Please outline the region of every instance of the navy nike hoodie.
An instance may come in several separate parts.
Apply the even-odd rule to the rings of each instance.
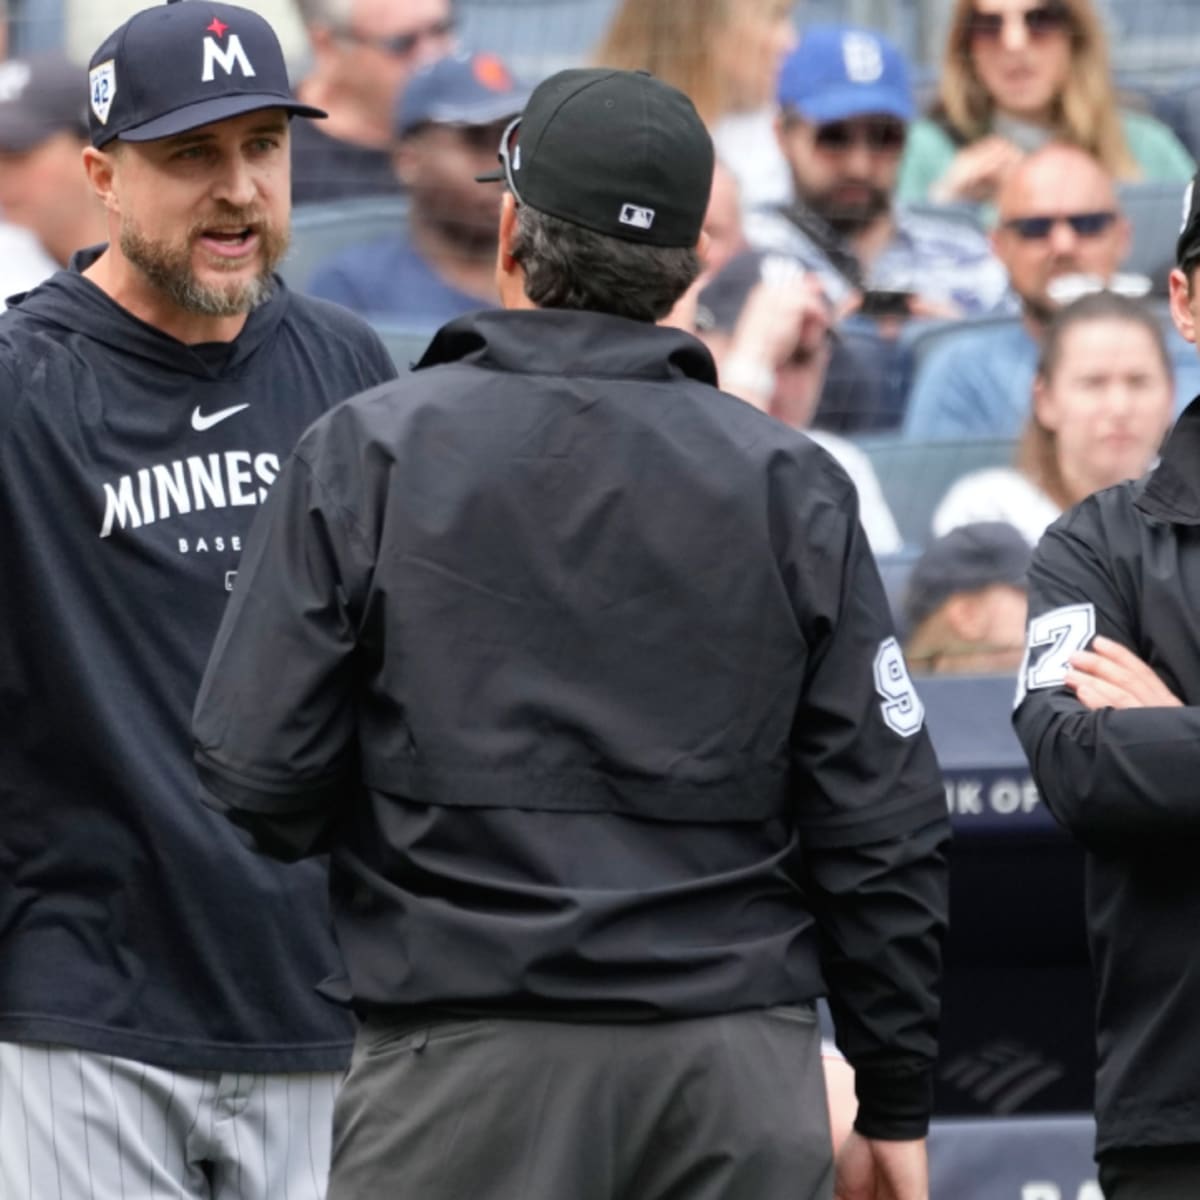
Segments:
[[[80,273],[101,251],[92,250],[0,315],[0,838],[0,1040],[57,1043],[173,1068],[260,1071],[334,1069],[348,1060],[349,1018],[313,990],[341,970],[329,920],[323,864],[283,867],[247,851],[229,824],[199,804],[190,753],[190,711],[250,523],[283,461],[304,429],[334,403],[396,375],[385,348],[365,324],[337,307],[293,294],[282,283],[234,342],[187,346],[129,314]]]

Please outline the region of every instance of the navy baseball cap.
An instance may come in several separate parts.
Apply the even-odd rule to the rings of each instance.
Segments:
[[[493,54],[450,55],[431,63],[415,72],[399,96],[396,108],[395,130],[398,137],[405,137],[415,129],[426,124],[485,126],[516,115],[523,109],[529,97],[529,90],[518,83],[503,62]]]
[[[300,103],[292,96],[281,47],[272,28],[261,16],[245,8],[204,0],[169,0],[166,4],[140,11],[106,38],[89,62],[88,113],[92,145],[99,147],[116,138],[141,142],[172,136],[209,123],[266,108],[279,108],[298,116],[325,117],[325,111]]]
[[[778,106],[814,124],[825,124],[868,115],[889,115],[907,123],[915,117],[915,107],[907,64],[899,48],[885,37],[868,30],[849,26],[823,25],[806,28],[796,49],[784,60],[777,83]]]
[[[693,248],[700,237],[711,191],[714,160],[712,139],[688,96],[646,72],[592,67],[562,70],[536,86],[522,114],[507,131],[500,150],[502,170],[478,177],[481,182],[506,181],[518,202],[565,221],[617,239],[664,247]]]
[[[905,628],[909,634],[956,593],[977,591],[996,584],[1006,584],[1023,590],[1027,588],[1032,551],[1025,539],[1012,525],[1004,522],[975,522],[955,528],[929,545],[913,568],[903,602]]]
[[[0,151],[18,153],[33,149],[57,133],[65,131],[81,138],[89,136],[85,97],[85,73],[81,67],[56,52],[0,62]]]

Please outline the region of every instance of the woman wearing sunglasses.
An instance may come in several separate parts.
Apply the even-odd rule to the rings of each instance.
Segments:
[[[929,117],[912,126],[898,184],[901,201],[991,203],[1005,174],[1023,154],[1053,140],[1071,142],[1093,154],[1117,180],[1188,180],[1195,166],[1181,143],[1166,126],[1149,116],[1119,108],[1110,70],[1106,39],[1099,16],[1090,0],[955,0],[937,101]]]
[[[1049,524],[1067,509],[1099,490],[1142,475],[1152,466],[1171,421],[1173,409],[1172,367],[1162,332],[1154,315],[1135,299],[1103,290],[1077,300],[1058,312],[1048,330],[1034,383],[1031,411],[1021,438],[1014,466],[972,472],[952,486],[933,516],[933,533],[939,537],[962,525],[982,521],[1005,521],[1016,527],[1033,546]]]

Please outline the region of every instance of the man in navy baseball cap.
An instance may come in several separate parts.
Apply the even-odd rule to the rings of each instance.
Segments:
[[[103,229],[45,282],[15,297],[0,317],[0,513],[7,533],[0,544],[0,880],[0,1198],[58,1195],[323,1200],[331,1148],[333,1100],[350,1057],[351,1017],[315,990],[342,970],[331,930],[326,870],[266,869],[196,800],[187,729],[190,707],[256,511],[305,428],[348,396],[396,377],[380,337],[351,313],[288,289],[272,270],[288,244],[291,115],[322,115],[292,98],[274,32],[254,11],[205,0],[141,10],[107,38],[72,87],[36,89],[46,103],[0,112],[0,136],[35,137],[49,119],[75,118],[74,170]]]
[[[290,207],[289,118],[295,115],[323,117],[325,112],[299,102],[291,95],[281,47],[271,26],[252,10],[207,0],[163,4],[136,13],[105,40],[91,58],[88,77],[88,115],[91,144],[83,154],[91,185],[108,212],[109,249],[85,270],[87,275],[137,313],[187,340],[194,317],[228,319],[232,337],[247,313],[264,301],[275,287],[273,271],[287,249]]]
[[[89,119],[92,144],[98,148],[119,137],[127,141],[148,141],[172,136],[218,120],[268,108],[310,117],[326,117],[325,111],[299,102],[292,96],[281,47],[271,26],[257,13],[227,4],[170,0],[167,4],[137,12],[102,43],[89,62]]]
[[[392,167],[409,200],[408,219],[385,236],[351,245],[319,266],[305,290],[371,318],[431,328],[471,310],[496,305],[495,263],[501,188],[479,188],[474,176],[495,162],[496,148],[505,125],[523,108],[529,93],[496,55],[481,52],[448,55],[415,71],[395,103]]]

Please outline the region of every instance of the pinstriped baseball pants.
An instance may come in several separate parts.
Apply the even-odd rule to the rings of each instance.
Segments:
[[[328,1173],[333,1105],[341,1073],[258,1074],[168,1070],[118,1058],[58,1046],[0,1043],[0,1196],[5,1200],[322,1200]]]

